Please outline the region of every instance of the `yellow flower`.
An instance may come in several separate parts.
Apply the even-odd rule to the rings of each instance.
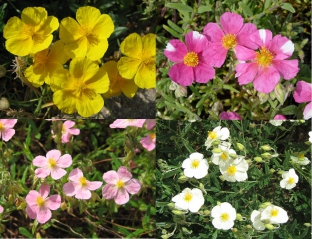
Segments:
[[[147,89],[156,87],[156,64],[155,60],[156,52],[156,34],[147,34],[141,38],[137,33],[132,33],[121,43],[120,47],[121,51],[127,57],[122,57],[118,62],[118,69],[121,76],[127,79],[131,79],[134,78],[134,82],[141,88],[147,88]]]
[[[109,91],[104,94],[105,98],[109,98],[113,96],[118,96],[123,92],[128,98],[132,98],[135,94],[137,91],[138,87],[134,82],[133,80],[129,80],[122,78],[118,72],[117,67],[117,62],[113,61],[110,61],[105,63],[102,67],[107,72],[110,82]]]
[[[5,46],[8,51],[15,55],[21,56],[25,56],[29,54],[33,54],[45,49],[48,48],[51,43],[53,38],[52,32],[59,28],[59,23],[57,19],[53,16],[47,16],[47,12],[44,8],[40,7],[28,7],[23,10],[21,15],[21,19],[15,16],[9,19],[3,30],[4,38],[6,39]]]
[[[63,48],[65,47],[61,41],[56,41],[49,52],[49,48],[36,53],[33,60],[33,65],[27,68],[25,72],[25,76],[32,85],[36,87],[42,86],[44,82],[50,85],[50,77],[56,69],[62,69],[64,64],[68,59],[67,55],[65,54]]]
[[[77,111],[82,117],[88,117],[99,112],[104,107],[104,100],[100,94],[107,92],[109,85],[109,79],[107,74],[103,68],[99,68],[98,64],[86,58],[75,58],[70,62],[69,70],[65,69],[57,69],[52,75],[50,85],[53,92],[54,90],[53,99],[54,104],[64,113],[71,114]]]
[[[79,57],[83,57],[87,56],[89,59],[94,61],[99,59],[103,56],[106,51],[108,47],[108,43],[107,38],[111,35],[114,30],[114,25],[109,15],[105,14],[101,14],[99,10],[94,7],[88,6],[78,8],[76,13],[76,17],[77,21],[70,17],[65,18],[61,21],[60,26],[60,32],[59,36],[61,40],[65,45],[64,48],[67,55],[72,58]]]

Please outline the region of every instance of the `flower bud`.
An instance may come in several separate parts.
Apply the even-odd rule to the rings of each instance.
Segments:
[[[177,183],[186,183],[184,182],[188,181],[189,178],[184,175],[183,175],[179,177],[177,181],[179,182]]]
[[[269,202],[264,202],[266,203],[262,203],[259,207],[264,209],[268,206],[273,205]]]
[[[248,229],[252,229],[252,226],[248,224],[249,225],[246,225],[247,230]]]
[[[220,140],[216,140],[212,142],[213,147],[214,146],[218,146],[219,145],[221,141]]]
[[[271,168],[269,171],[272,173],[276,172],[275,171],[275,169]]]
[[[210,211],[208,210],[204,210],[204,214],[206,215],[210,215]]]
[[[241,151],[244,151],[245,149],[244,145],[243,145],[239,143],[236,144],[237,148]]]
[[[187,228],[183,227],[182,228],[183,233],[185,233],[189,235],[192,233],[192,230],[188,230]]]
[[[13,195],[11,193],[8,198],[10,203],[13,204],[14,204],[14,202],[15,200]]]
[[[237,228],[233,228],[231,229],[233,233],[235,233],[239,230]]]
[[[268,151],[272,149],[271,146],[267,145],[263,145],[262,147],[261,145],[261,149],[267,151]]]
[[[279,170],[277,173],[277,174],[281,175],[285,172],[283,170]]]
[[[188,212],[184,212],[180,210],[174,209],[176,210],[172,210],[172,213],[176,215],[183,215],[187,213]]]
[[[225,181],[225,179],[223,175],[220,175],[219,177],[221,181]]]
[[[307,227],[310,227],[312,225],[309,223],[304,223],[303,225]]]
[[[269,153],[268,152],[261,154],[262,157],[266,159],[271,159],[272,157],[273,156]]]
[[[169,235],[162,235],[161,238],[166,239],[170,238],[169,237]]]
[[[172,203],[168,203],[167,205],[169,209],[174,209],[175,205],[175,203],[171,202]]]
[[[214,148],[212,151],[212,153],[218,154],[216,153],[222,153],[222,150],[219,148]]]
[[[0,100],[0,110],[4,110],[10,108],[10,105],[8,100],[6,99],[8,98],[2,97]]]
[[[241,214],[237,213],[236,216],[236,220],[241,221],[243,221],[243,218]]]
[[[259,163],[264,161],[262,159],[261,157],[260,157],[255,157],[254,160]]]
[[[275,227],[271,224],[265,224],[265,227],[270,230],[273,230]]]
[[[252,162],[250,159],[247,159],[246,161],[250,166]]]
[[[61,203],[61,206],[60,206],[63,211],[67,209],[67,205],[65,201]]]

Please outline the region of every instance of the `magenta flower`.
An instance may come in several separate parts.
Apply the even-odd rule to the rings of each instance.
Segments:
[[[155,127],[156,123],[156,120],[154,119],[146,119],[146,126],[147,130],[150,130]]]
[[[69,176],[69,180],[73,182],[71,182],[65,183],[63,186],[63,190],[67,196],[74,196],[75,194],[75,198],[80,199],[89,199],[91,198],[91,194],[90,190],[95,190],[102,186],[102,182],[96,181],[92,182],[87,180],[83,175],[82,171],[78,168],[74,168],[70,173]]]
[[[185,39],[186,44],[185,44],[179,40],[174,39],[169,41],[164,52],[168,59],[175,63],[170,69],[168,74],[171,79],[175,82],[182,86],[190,86],[193,82],[206,83],[210,80],[215,76],[215,69],[211,65],[208,58],[205,57],[205,52],[210,50],[207,38],[203,35],[196,31],[192,31],[186,34]]]
[[[8,141],[12,138],[15,133],[15,130],[13,128],[17,122],[17,119],[0,119],[0,136],[3,140],[7,142]]]
[[[129,126],[133,126],[140,127],[140,129],[143,125],[145,121],[145,119],[119,119],[115,120],[111,125],[110,123],[110,128],[125,128]]]
[[[149,133],[151,134],[147,134],[147,136],[141,139],[140,142],[144,148],[148,150],[149,151],[153,150],[155,148],[156,142],[156,134],[154,133]]]
[[[132,174],[128,171],[126,167],[122,166],[118,169],[118,171],[117,172],[113,170],[107,172],[103,174],[103,178],[104,180],[107,184],[103,187],[102,191],[103,197],[107,199],[107,200],[114,199],[115,203],[119,205],[127,203],[129,200],[129,193],[134,194],[138,193],[141,187],[140,181],[136,179],[132,179]]]
[[[221,112],[219,116],[220,118],[220,120],[242,120],[241,116],[235,112],[228,112],[222,111],[224,112]]]
[[[274,116],[273,120],[287,120],[287,119],[284,115],[278,114]]]
[[[299,103],[310,102],[310,103],[306,105],[304,110],[303,115],[305,120],[312,118],[312,84],[304,81],[298,81],[296,85],[296,88],[293,96],[296,102]]]
[[[281,75],[285,80],[289,80],[295,77],[299,70],[298,65],[298,59],[290,60],[285,60],[291,56],[294,50],[294,45],[288,38],[277,35],[272,39],[272,32],[268,30],[262,29],[257,31],[250,36],[250,41],[254,42],[259,47],[256,51],[242,47],[237,49],[236,56],[239,61],[249,61],[247,62],[239,63],[236,67],[236,76],[240,85],[244,85],[253,82],[255,89],[260,92],[267,93],[272,92],[280,80]]]
[[[75,124],[76,123],[70,120],[67,120],[63,123],[62,128],[62,143],[66,143],[70,141],[71,134],[72,135],[79,135],[80,133],[80,129],[72,128]],[[52,129],[51,133],[54,134],[53,130]]]
[[[206,52],[211,61],[212,65],[216,67],[221,67],[225,61],[228,50],[233,49],[235,53],[236,50],[242,47],[246,47],[254,49],[257,47],[254,43],[249,40],[249,35],[256,31],[257,29],[255,25],[251,23],[244,24],[244,19],[238,14],[229,12],[225,12],[220,18],[221,29],[217,23],[208,23],[204,28],[204,34],[210,42],[209,47],[210,50]]]
[[[1,205],[0,207],[0,212],[1,214],[4,210],[4,209]]]
[[[38,192],[34,190],[31,190],[26,197],[26,201],[28,205],[26,209],[26,212],[28,216],[32,219],[37,219],[39,223],[45,223],[50,219],[52,214],[50,210],[57,210],[60,206],[61,203],[61,199],[60,195],[53,195],[49,197],[46,197],[49,195],[50,191],[50,186],[46,184],[42,184]]]
[[[44,178],[48,176],[51,172],[51,177],[56,180],[61,178],[62,177],[66,174],[66,171],[62,168],[66,168],[69,167],[72,163],[72,159],[71,155],[67,154],[61,156],[61,152],[58,150],[49,150],[51,151],[47,152],[46,157],[42,156],[41,155],[34,158],[33,163],[36,166],[41,168],[35,169],[35,173],[38,178]]]

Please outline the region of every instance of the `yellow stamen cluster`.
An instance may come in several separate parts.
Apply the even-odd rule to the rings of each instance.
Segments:
[[[256,60],[259,65],[265,67],[270,66],[274,57],[274,55],[264,46],[263,45],[260,51],[261,52],[256,52]]]
[[[271,217],[276,217],[277,216],[279,212],[278,213],[278,209],[274,209],[274,208],[270,211]]]
[[[124,183],[125,184],[123,181],[119,180],[118,180],[116,184],[117,188],[119,188],[119,189],[124,187]]]
[[[41,207],[44,206],[45,202],[42,196],[38,196],[36,199],[37,204]]]
[[[227,153],[223,152],[220,157],[222,157],[220,158],[225,161],[229,158],[228,157]]]
[[[198,167],[200,163],[201,162],[197,159],[193,159],[195,160],[192,160],[191,165],[192,168],[198,168]]]
[[[231,166],[227,168],[227,173],[231,176],[233,176],[236,172],[237,170],[235,166],[233,165],[231,165]]]
[[[80,176],[79,181],[82,187],[86,186],[87,184],[87,179],[85,177],[81,177]]]
[[[188,52],[184,58],[184,64],[190,67],[196,67],[199,63],[198,55],[194,52],[189,52],[189,54]]]
[[[221,41],[222,41],[223,48],[224,46],[226,49],[230,49],[235,47],[237,43],[236,40],[236,35],[234,34],[225,34],[227,35],[223,36]]]
[[[57,162],[56,161],[54,158],[50,158],[49,157],[48,162],[51,168],[54,168],[55,167]]]
[[[186,202],[190,202],[192,199],[193,195],[190,193],[186,193],[184,197],[184,199]]]
[[[294,177],[293,179],[292,177],[288,179],[288,183],[291,184],[293,184],[295,182]]]
[[[3,124],[0,122],[0,130],[1,132],[4,128]]]
[[[213,131],[209,132],[208,133],[208,137],[211,139],[215,139],[217,137],[217,133]]]
[[[224,223],[225,222],[229,220],[229,214],[227,213],[222,213],[221,215],[221,219]]]
[[[80,30],[80,33],[86,37],[87,37],[88,41],[90,44],[91,45],[98,45],[100,41],[99,38],[100,37],[96,34],[92,33],[92,29],[88,26],[82,26]]]
[[[150,136],[151,139],[154,140],[156,136],[156,133],[151,133]]]

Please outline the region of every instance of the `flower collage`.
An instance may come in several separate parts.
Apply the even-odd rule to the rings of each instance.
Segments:
[[[246,239],[306,239],[311,235],[311,159],[312,132],[311,33],[311,6],[307,0],[243,0],[192,0],[30,0],[24,1],[9,0],[0,2],[0,103],[0,238],[79,238]]]

